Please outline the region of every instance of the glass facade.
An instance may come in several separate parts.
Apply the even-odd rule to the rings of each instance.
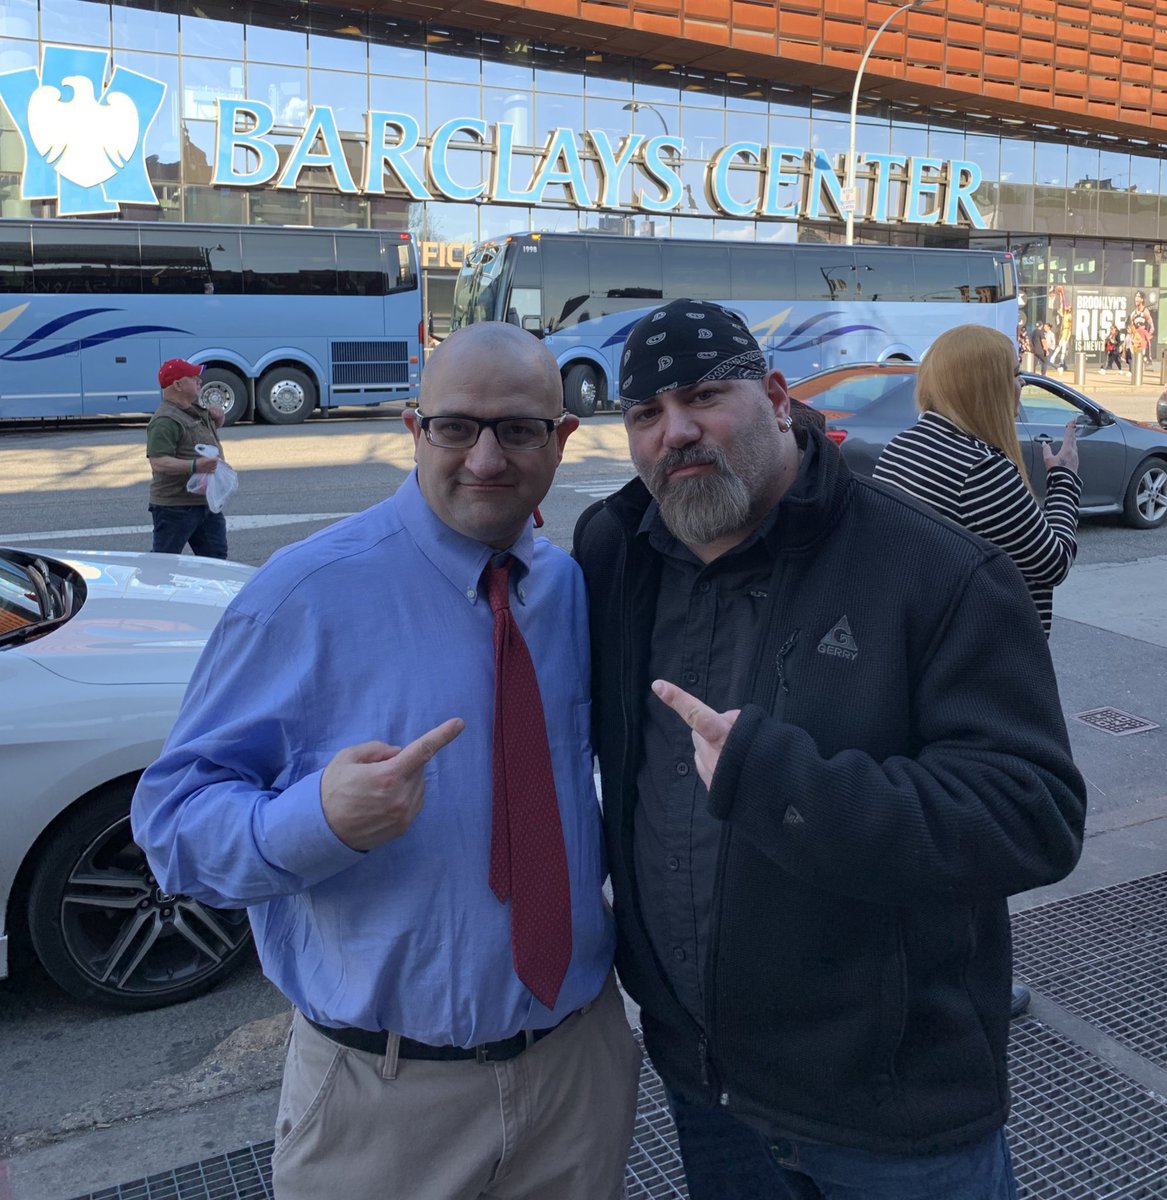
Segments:
[[[0,73],[39,67],[44,45],[111,51],[113,63],[165,84],[165,93],[145,137],[145,168],[158,203],[121,203],[120,214],[137,219],[376,228],[413,231],[420,243],[439,334],[463,246],[485,237],[528,230],[593,230],[648,236],[779,241],[842,241],[841,219],[777,218],[721,211],[709,199],[707,166],[721,148],[737,141],[818,151],[835,167],[849,144],[849,94],[830,97],[729,74],[719,75],[531,42],[525,35],[484,35],[397,20],[386,15],[309,3],[202,3],[195,9],[165,0],[4,0],[0,8]],[[1058,288],[1141,289],[1157,311],[1167,230],[1167,177],[1149,146],[1062,136],[1013,121],[998,122],[873,101],[858,115],[857,142],[861,154],[974,163],[983,177],[972,198],[986,225],[859,221],[856,240],[921,245],[983,245],[1016,250],[1029,323],[1047,316],[1047,300]],[[528,168],[558,130],[573,131],[589,196],[582,208],[562,181],[547,185],[538,204],[492,202],[484,184],[493,169],[488,147],[465,130],[456,133],[445,160],[452,184],[484,193],[460,202],[439,193],[428,177],[424,146],[445,121],[507,122]],[[215,184],[220,105],[230,99],[260,102],[270,110],[277,172],[254,187]],[[630,134],[681,139],[680,155],[664,152],[680,183],[668,212],[643,211],[637,193],[660,196],[645,175],[626,169],[601,208],[604,179],[583,131],[604,134],[613,150]],[[363,176],[370,110],[409,114],[417,121],[420,143],[402,156],[434,199],[420,199],[391,171],[373,188]],[[11,114],[0,103],[0,217],[56,216],[55,201],[21,199],[24,141]],[[310,114],[326,108],[333,119],[354,186],[346,192],[316,146],[297,148]],[[774,179],[773,207],[794,209],[797,176]],[[903,212],[905,180],[897,177],[889,187],[889,212]],[[232,169],[244,174],[255,168],[255,155],[236,147]],[[303,163],[290,185],[280,186],[280,177],[295,154]],[[518,170],[514,183],[520,193],[531,175]],[[554,165],[569,175],[570,159],[562,156]]]

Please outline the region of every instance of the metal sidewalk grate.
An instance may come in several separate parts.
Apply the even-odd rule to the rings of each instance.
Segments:
[[[1013,1021],[1010,1048],[1010,1077],[1014,1103],[1008,1129],[1020,1197],[1024,1200],[1163,1200],[1167,1195],[1167,1102],[1034,1018]]]
[[[1156,729],[1160,726],[1146,719],[1112,707],[1104,707],[1072,715],[1074,719],[1115,736],[1124,736]]]
[[[1086,893],[1019,913],[1013,916],[1014,975],[1054,1002],[1163,1069],[1167,1069],[1167,963],[1162,950],[1167,925],[1167,872]]]
[[[1013,1022],[1010,1055],[1013,1111],[1008,1128],[1021,1200],[1167,1200],[1167,1103],[1033,1017]],[[80,1200],[271,1200],[270,1163],[271,1141],[75,1199]],[[627,1200],[685,1200],[687,1193],[675,1133],[661,1081],[646,1060],[640,1077],[637,1121],[625,1176]]]

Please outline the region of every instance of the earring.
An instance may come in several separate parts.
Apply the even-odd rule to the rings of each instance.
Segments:
[[[793,422],[790,418],[781,418],[778,423],[779,428],[781,433],[787,433],[791,430]]]

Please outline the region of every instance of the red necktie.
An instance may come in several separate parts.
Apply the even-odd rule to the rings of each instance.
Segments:
[[[512,953],[516,974],[542,1004],[553,1009],[572,954],[571,903],[565,851],[541,696],[529,650],[509,607],[509,573],[513,559],[508,558],[503,566],[489,566],[483,576],[493,615],[496,672],[492,770],[493,802],[489,886],[502,903],[511,902]]]

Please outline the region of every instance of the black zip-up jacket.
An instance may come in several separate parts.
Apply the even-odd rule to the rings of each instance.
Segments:
[[[756,674],[712,780],[708,807],[723,824],[715,881],[703,1027],[698,1027],[674,997],[651,947],[640,912],[660,900],[639,892],[634,868],[633,826],[643,704],[653,702],[646,673],[660,561],[637,530],[651,498],[638,480],[583,513],[573,547],[588,581],[593,645],[593,731],[601,768],[606,834],[619,934],[617,964],[623,985],[641,1006],[646,1045],[668,1086],[691,1100],[719,1105],[753,1123],[835,1144],[900,1154],[939,1152],[983,1137],[1005,1122],[1011,951],[1006,897],[1065,877],[1080,855],[1086,790],[1071,756],[1046,638],[1021,577],[1007,555],[894,490],[852,475],[833,447],[813,431],[818,444],[776,514],[781,546],[770,587],[771,617],[757,648]]]

